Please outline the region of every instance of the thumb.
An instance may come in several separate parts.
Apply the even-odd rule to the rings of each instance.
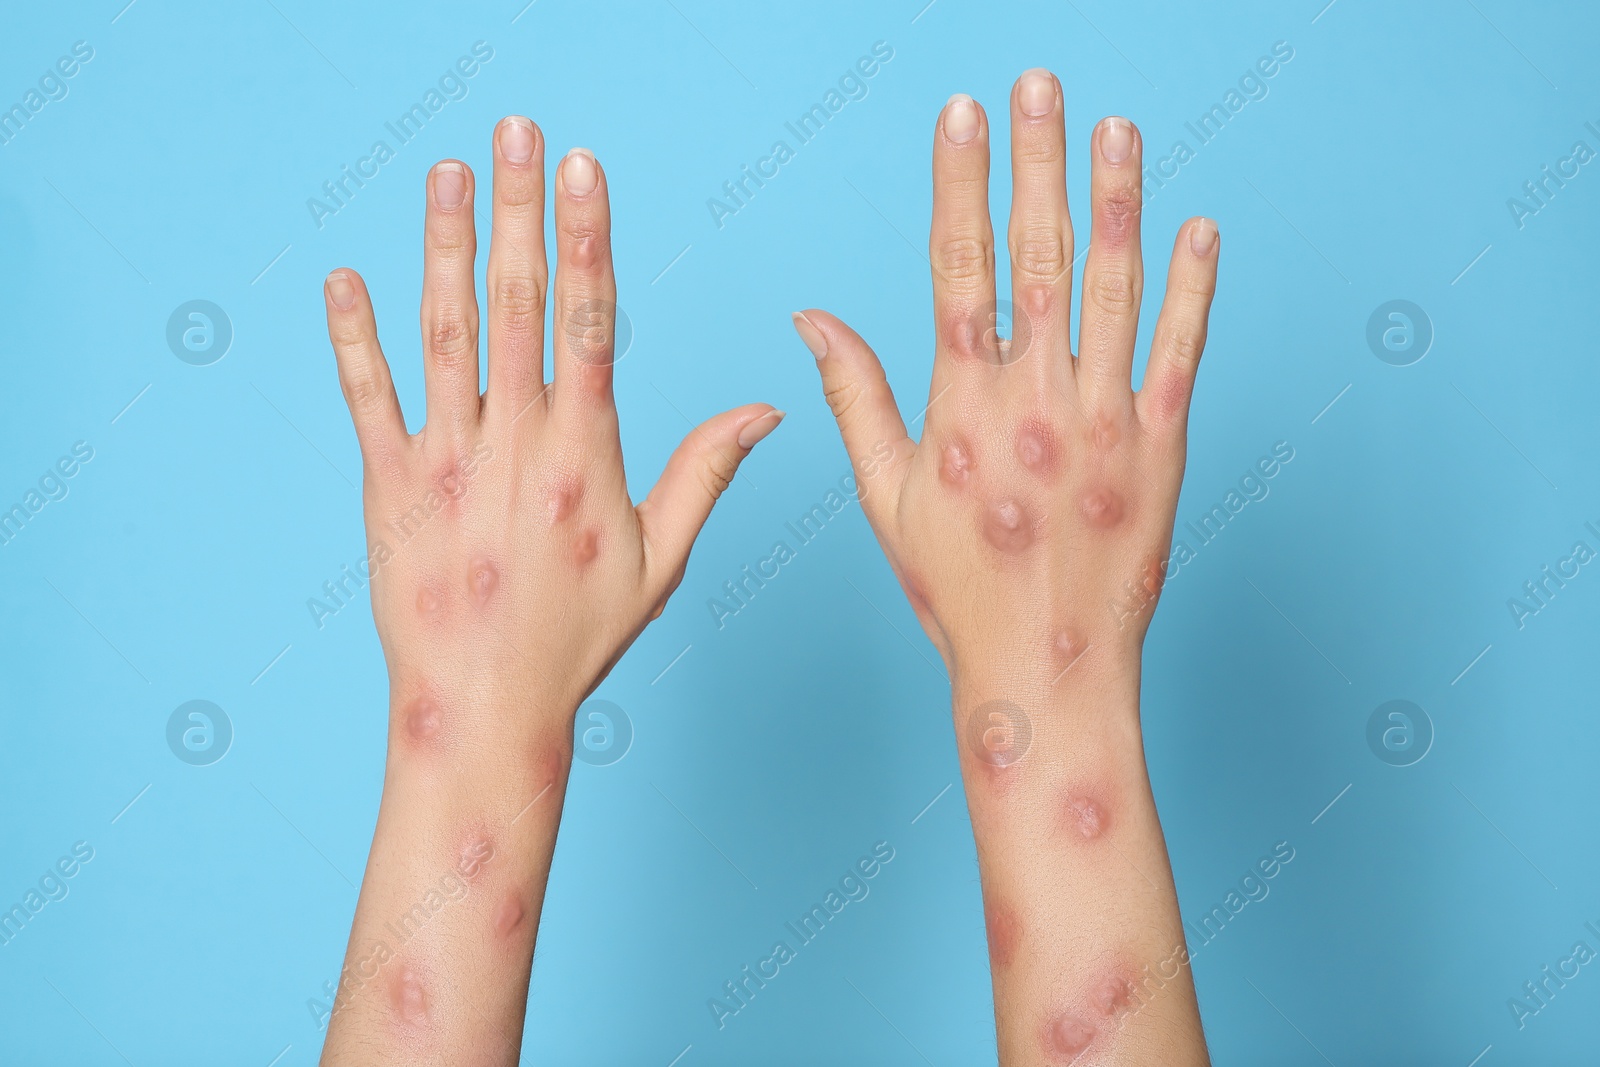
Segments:
[[[793,314],[795,330],[816,359],[826,399],[836,419],[843,442],[857,476],[858,494],[873,525],[889,506],[870,491],[881,485],[887,487],[889,501],[894,498],[915,450],[879,360],[868,344],[850,327],[829,312],[811,309]]]
[[[690,432],[674,452],[654,487],[636,510],[643,538],[647,580],[653,588],[672,588],[681,575],[691,547],[720,495],[729,486],[745,456],[781,422],[785,413],[765,404],[750,404],[716,415]]]

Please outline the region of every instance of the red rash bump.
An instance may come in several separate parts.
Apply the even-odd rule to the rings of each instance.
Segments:
[[[577,489],[570,487],[561,487],[552,492],[548,501],[548,511],[549,519],[552,525],[563,521],[571,516],[576,510],[579,494]]]
[[[581,567],[591,562],[598,556],[599,548],[599,537],[597,529],[589,528],[579,534],[573,546],[573,559],[575,564]]]
[[[1016,454],[1022,465],[1037,475],[1044,476],[1054,472],[1058,465],[1058,452],[1052,435],[1045,429],[1029,426],[1019,431],[1016,444]]]
[[[422,617],[431,619],[438,617],[442,609],[442,601],[433,591],[427,588],[423,588],[418,591],[416,602],[416,607],[418,612]]]
[[[1122,500],[1115,494],[1103,488],[1086,493],[1080,502],[1080,511],[1085,520],[1090,526],[1101,529],[1113,528],[1122,519],[1124,511]]]
[[[942,454],[939,472],[940,479],[948,486],[955,488],[965,485],[969,477],[971,466],[971,459],[964,447],[958,443],[953,443],[946,446]]]
[[[985,914],[987,937],[992,964],[1001,967],[1009,966],[1014,958],[1020,938],[1020,923],[1013,911],[1001,904],[992,904],[985,907]]]
[[[1049,1024],[1046,1036],[1047,1050],[1057,1058],[1064,1056],[1071,1062],[1083,1053],[1093,1041],[1097,1032],[1094,1026],[1082,1018],[1068,1014],[1058,1018]]]
[[[980,327],[971,314],[957,312],[948,317],[941,333],[946,348],[951,354],[960,359],[977,359],[986,352],[986,327]]]
[[[452,502],[456,500],[465,492],[466,482],[462,475],[458,464],[453,462],[441,468],[434,478],[434,485],[439,493]]]
[[[1074,832],[1085,840],[1093,840],[1099,838],[1109,827],[1109,814],[1101,805],[1086,797],[1074,797],[1068,800],[1068,821]]]
[[[497,588],[499,575],[496,566],[490,561],[483,559],[477,559],[470,565],[468,578],[469,590],[475,602],[481,605],[487,604]]]
[[[1092,997],[1094,1007],[1101,1015],[1109,1018],[1124,1014],[1131,1009],[1134,986],[1123,977],[1113,977],[1102,982],[1095,990]]]
[[[494,928],[497,935],[503,939],[508,938],[520,929],[526,914],[526,908],[517,893],[513,891],[506,896],[497,908],[494,919]]]
[[[408,735],[415,741],[426,741],[437,735],[441,722],[441,715],[437,704],[424,696],[413,701],[406,715],[406,726]]]
[[[1064,670],[1078,659],[1087,649],[1087,643],[1073,630],[1069,628],[1058,631],[1054,638],[1053,645],[1057,663]]]
[[[404,966],[392,979],[389,990],[391,1006],[398,1020],[409,1026],[421,1026],[427,1022],[427,996],[420,979],[409,966]]]
[[[1036,327],[1049,317],[1054,302],[1053,293],[1050,286],[1042,284],[1027,286],[1022,294],[1024,308]]]
[[[991,505],[986,509],[983,521],[983,535],[992,547],[1004,553],[1013,554],[1027,549],[1033,542],[1033,531],[1020,506],[1014,501],[1007,500]]]

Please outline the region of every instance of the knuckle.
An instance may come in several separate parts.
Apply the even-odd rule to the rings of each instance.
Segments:
[[[699,467],[701,486],[711,501],[716,502],[730,485],[734,474],[733,465],[730,461],[723,459],[720,455],[713,453]]]
[[[992,272],[992,247],[989,241],[970,235],[959,235],[940,240],[935,247],[935,259],[940,273],[949,283],[974,283],[986,277]]]
[[[504,326],[519,333],[530,331],[542,320],[544,305],[544,294],[541,286],[530,279],[521,277],[503,277],[495,281],[491,295],[497,315]]]
[[[1034,167],[1051,167],[1059,165],[1064,161],[1065,151],[1064,144],[1051,134],[1042,137],[1025,140],[1017,144],[1014,149],[1016,163]],[[1060,175],[1051,174],[1052,180]]]
[[[344,390],[348,406],[355,412],[369,412],[379,409],[383,404],[386,391],[382,382],[370,372],[364,372],[347,376],[344,381]]]
[[[1068,259],[1068,250],[1060,232],[1056,230],[1025,230],[1012,241],[1011,253],[1015,270],[1021,273],[1055,279],[1064,272]]]
[[[1107,266],[1095,272],[1088,288],[1096,305],[1106,312],[1119,315],[1128,314],[1136,310],[1139,295],[1133,272],[1121,266]]]
[[[572,353],[584,362],[603,362],[613,349],[615,329],[615,307],[609,301],[580,294],[570,294],[563,298],[561,307],[562,333]]]
[[[542,200],[543,186],[539,179],[530,175],[525,178],[518,177],[504,182],[497,191],[497,198],[500,204],[513,208],[523,208],[538,205]]]
[[[836,382],[828,384],[825,388],[825,398],[834,417],[842,425],[850,418],[862,395],[862,391],[852,382]]]
[[[1097,206],[1097,219],[1100,229],[1099,236],[1119,243],[1127,241],[1137,229],[1142,211],[1142,201],[1138,190],[1132,186],[1117,186],[1103,192]]]
[[[441,318],[432,325],[429,332],[429,351],[437,363],[451,365],[465,362],[469,353],[475,357],[472,332],[464,318],[454,315],[449,315]]]
[[[1205,337],[1203,332],[1191,326],[1185,326],[1174,330],[1168,337],[1165,347],[1167,357],[1171,364],[1185,372],[1191,372],[1201,360],[1205,343]]]
[[[429,227],[429,243],[433,252],[452,258],[464,254],[470,243],[476,239],[472,226],[453,219],[437,219]]]

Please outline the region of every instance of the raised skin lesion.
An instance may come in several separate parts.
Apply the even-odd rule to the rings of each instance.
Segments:
[[[1070,1063],[1086,1052],[1098,1034],[1097,1028],[1089,1021],[1075,1014],[1068,1013],[1059,1016],[1048,1024],[1046,1032],[1046,1046],[1051,1055],[1052,1063]]]
[[[579,533],[574,541],[572,555],[575,565],[583,567],[594,561],[599,553],[599,531],[594,528],[588,528]]]
[[[1032,545],[1035,536],[1031,522],[1019,502],[1007,499],[990,504],[984,511],[982,529],[985,540],[995,549],[1006,554],[1020,553]]]
[[[443,603],[440,597],[431,589],[425,586],[418,590],[416,598],[416,608],[419,615],[426,619],[436,619],[441,615],[443,608]]]
[[[1088,525],[1097,529],[1110,529],[1120,524],[1125,512],[1124,502],[1119,495],[1108,489],[1098,488],[1085,493],[1080,501],[1080,513]]]
[[[468,588],[473,601],[481,607],[488,604],[499,584],[499,569],[495,563],[482,557],[473,560],[469,567],[468,576]]]
[[[1077,834],[1085,840],[1096,840],[1109,829],[1110,817],[1105,808],[1094,800],[1084,796],[1076,796],[1069,799],[1067,806],[1069,823]]]
[[[940,479],[944,484],[953,488],[963,487],[968,481],[972,467],[972,460],[965,446],[959,442],[951,442],[945,446],[941,454],[939,473]]]
[[[425,1026],[428,1021],[428,998],[420,977],[411,966],[406,965],[396,972],[390,983],[390,1006],[397,1021],[410,1028]]]
[[[441,714],[438,704],[428,696],[415,698],[408,706],[405,717],[407,734],[413,741],[422,742],[430,740],[438,734],[441,726]]]

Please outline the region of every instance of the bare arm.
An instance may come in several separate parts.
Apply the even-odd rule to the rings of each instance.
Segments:
[[[489,387],[480,397],[472,173],[463,164],[446,160],[429,176],[422,323],[428,411],[426,427],[408,436],[381,350],[365,285],[353,271],[335,270],[326,283],[329,330],[362,450],[374,614],[389,666],[391,692],[388,761],[379,818],[323,1055],[324,1064],[515,1064],[518,1059],[534,943],[570,765],[574,712],[677,587],[692,542],[740,460],[782,417],[768,405],[748,405],[714,417],[688,436],[647,499],[635,509],[626,488],[612,387],[615,294],[605,176],[591,156],[577,149],[562,161],[555,184],[554,382],[544,383],[544,138],[528,120],[511,118],[497,127],[486,319]]]
[[[1139,720],[1140,649],[1165,571],[1184,460],[1187,411],[1215,280],[1219,241],[1214,223],[1193,218],[1179,231],[1144,387],[1135,395],[1130,383],[1142,283],[1139,231],[1141,154],[1138,133],[1127,120],[1107,119],[1094,132],[1092,159],[1092,241],[1087,258],[1076,356],[1069,333],[1074,245],[1066,198],[1063,105],[1058,80],[1041,70],[1020,79],[1011,99],[1013,199],[1009,231],[1013,289],[1011,338],[997,339],[993,233],[988,214],[989,126],[982,109],[967,97],[952,97],[935,132],[932,261],[937,343],[929,405],[920,442],[912,442],[876,357],[861,338],[826,311],[796,315],[796,327],[813,353],[858,475],[865,511],[919,618],[947,665],[987,915],[1001,1063],[1206,1064],[1207,1060],[1168,859],[1146,773]]]

